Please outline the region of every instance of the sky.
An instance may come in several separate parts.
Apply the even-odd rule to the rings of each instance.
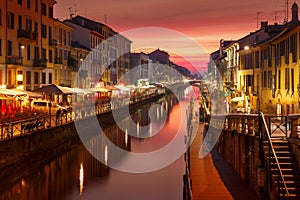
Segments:
[[[132,41],[132,48],[141,50],[146,49],[143,45],[141,41],[149,42],[154,37],[159,37],[163,40],[162,43],[169,43],[169,49],[164,49],[157,44],[157,48],[168,51],[171,55],[171,60],[186,67],[191,68],[192,65],[199,70],[203,70],[207,67],[208,55],[218,49],[220,39],[231,40],[236,40],[258,29],[261,21],[267,21],[271,24],[284,22],[285,16],[285,6],[286,0],[254,0],[250,1],[236,0],[154,0],[147,1],[134,0],[57,0],[55,7],[55,17],[61,20],[69,18],[70,11],[77,15],[81,15],[93,20],[105,23],[116,31],[122,34],[128,32],[129,34],[123,34]],[[198,43],[200,50],[196,48],[192,50],[187,48],[186,54],[182,55],[176,54],[176,49],[187,47],[180,38],[176,41],[173,36],[182,34]],[[172,32],[171,41],[163,30],[161,34],[153,36],[149,36],[149,32],[144,34],[134,35],[132,30],[139,28],[139,30],[146,27],[151,27],[167,29]],[[300,2],[290,0],[288,6],[288,17],[290,20],[291,14],[291,6],[293,2],[299,3]],[[136,41],[140,41],[137,46]],[[187,60],[192,62],[186,63]]]

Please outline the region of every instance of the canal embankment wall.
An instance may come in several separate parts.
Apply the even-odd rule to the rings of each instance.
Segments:
[[[223,130],[220,136],[216,145],[217,150],[225,160],[245,182],[247,182],[255,192],[258,195],[263,199],[265,191],[264,192],[265,184],[265,173],[260,159],[259,142],[259,137],[254,135],[244,134],[238,133],[237,131],[233,131]],[[221,131],[216,129],[215,131]]]

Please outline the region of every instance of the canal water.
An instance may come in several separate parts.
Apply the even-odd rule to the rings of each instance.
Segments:
[[[103,164],[96,159],[86,150],[85,146],[81,144],[76,146],[68,152],[64,152],[62,155],[37,169],[32,170],[34,173],[16,178],[15,182],[5,184],[5,180],[1,180],[0,197],[1,200],[17,199],[27,200],[42,199],[40,200],[55,199],[65,199],[69,200],[84,199],[94,199],[113,200],[118,199],[127,200],[181,200],[183,197],[183,176],[185,172],[185,163],[183,155],[179,155],[177,159],[165,167],[152,172],[142,173],[133,173],[123,172],[109,167]],[[166,112],[166,119],[164,124],[160,119],[163,115],[162,107],[157,107],[156,114],[152,120],[150,128],[142,133],[136,133],[152,136],[148,138],[140,138],[129,136],[128,131],[123,131],[115,124],[105,128],[104,133],[112,142],[121,148],[128,151],[138,153],[145,153],[155,151],[160,149],[171,142],[178,135],[182,139],[177,148],[185,148],[184,139],[186,127],[186,123],[185,119],[182,120],[182,111],[188,109],[189,105],[189,99],[179,102],[175,97],[171,95],[154,103],[161,104]],[[132,115],[131,119],[140,125],[144,126],[149,124],[149,118],[148,111],[151,105],[144,105]],[[105,159],[109,161],[112,149],[108,149],[104,141],[100,141],[96,145],[104,155]],[[120,158],[120,165],[126,162],[127,156]],[[178,131],[180,124],[183,124],[183,128]],[[130,120],[126,117],[123,121]],[[157,134],[154,133],[161,129]]]

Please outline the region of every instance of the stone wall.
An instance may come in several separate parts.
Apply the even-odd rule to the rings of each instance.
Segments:
[[[265,174],[263,168],[261,168],[261,164],[259,152],[259,138],[256,136],[237,133],[236,131],[228,132],[230,131],[223,131],[221,135],[217,144],[217,148],[219,152],[226,161],[227,163],[231,165],[244,181],[247,182],[260,197],[263,198],[264,194],[265,178]]]

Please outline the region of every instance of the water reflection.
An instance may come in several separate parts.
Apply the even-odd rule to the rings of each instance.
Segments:
[[[34,199],[78,199],[82,198],[89,199],[99,199],[99,193],[102,199],[172,199],[174,200],[182,198],[182,176],[184,172],[184,164],[183,157],[180,158],[170,166],[155,172],[137,175],[120,172],[108,168],[107,165],[110,161],[112,155],[116,156],[115,149],[109,148],[102,136],[96,135],[88,140],[92,146],[93,150],[97,151],[104,157],[105,163],[103,164],[97,160],[87,151],[83,145],[78,145],[71,150],[64,153],[56,159],[43,166],[38,167],[33,174],[28,175],[24,174],[21,178],[17,177],[15,182],[0,188],[0,200],[15,199],[31,200]],[[149,136],[146,138],[138,138],[130,136],[130,128],[123,131],[115,125],[108,127],[104,130],[106,137],[118,147],[128,151],[137,152],[149,152],[157,150],[170,142],[173,138],[179,125],[178,121],[178,117],[181,113],[177,100],[169,96],[165,100],[160,102],[164,107],[157,107],[153,110],[149,110],[149,106],[142,106],[140,110],[131,117],[137,124],[136,128],[138,135]],[[144,132],[139,132],[139,125],[144,126],[151,123],[148,130]],[[165,112],[167,115],[166,124],[163,124],[161,119]],[[126,158],[119,156],[120,165]],[[149,111],[153,116],[150,123]],[[1,185],[5,185],[5,180],[1,180]],[[123,123],[127,123],[128,119],[124,119]],[[154,135],[157,131],[159,134]]]
[[[84,174],[83,163],[80,163],[79,178],[79,183],[80,195],[84,194],[83,193],[84,185]]]

